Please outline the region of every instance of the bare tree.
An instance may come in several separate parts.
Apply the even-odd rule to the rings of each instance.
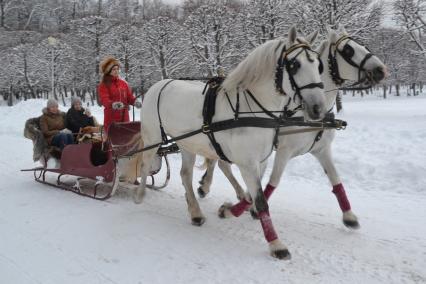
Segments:
[[[425,39],[426,25],[426,0],[398,0],[394,2],[394,8],[397,20],[401,25],[407,34],[408,33],[411,39],[415,44],[416,49],[414,50],[425,57],[426,57],[426,43]]]
[[[241,25],[241,30],[251,49],[252,49],[268,40],[283,36],[285,31],[290,27],[292,23],[287,10],[289,1],[281,0],[269,0],[265,1],[257,0],[250,0],[244,4],[239,14]]]
[[[184,24],[189,36],[191,46],[194,56],[196,57],[201,70],[205,75],[214,76],[219,68],[226,68],[226,61],[237,55],[232,48],[232,36],[231,31],[235,25],[234,17],[236,12],[226,6],[227,1],[212,2],[212,3],[206,5],[202,5],[196,9],[189,15]]]

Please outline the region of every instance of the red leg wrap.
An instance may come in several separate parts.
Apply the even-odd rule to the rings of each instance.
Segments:
[[[269,198],[272,194],[275,189],[275,187],[269,184],[268,183],[264,191],[264,195],[267,201]]]
[[[232,206],[230,210],[233,216],[238,217],[246,210],[251,206],[251,203],[250,203],[244,199],[238,203]]]
[[[332,192],[334,193],[337,199],[342,212],[345,212],[351,209],[351,207],[346,195],[343,185],[340,183],[341,184],[334,185],[333,188]]]
[[[265,238],[268,242],[268,243],[277,239],[278,239],[277,235],[274,229],[270,216],[268,211],[262,211],[264,212],[259,212],[258,215],[261,223]]]

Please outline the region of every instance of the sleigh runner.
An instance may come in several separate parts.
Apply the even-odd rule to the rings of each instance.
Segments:
[[[105,200],[111,197],[116,191],[120,183],[126,180],[126,177],[121,175],[119,168],[119,160],[121,159],[125,161],[130,159],[124,157],[131,151],[138,148],[141,140],[140,135],[140,122],[131,122],[127,123],[115,123],[110,126],[108,137],[105,142],[91,142],[87,143],[67,145],[59,155],[60,165],[58,168],[49,168],[47,161],[52,154],[51,149],[46,148],[40,153],[35,153],[35,159],[39,157],[44,166],[33,168],[20,170],[26,172],[32,172],[36,181],[45,184],[84,196],[99,200]],[[160,189],[166,187],[170,178],[170,168],[167,155],[171,153],[177,153],[179,150],[175,144],[161,147],[158,151],[157,155],[150,172],[151,183],[146,186],[153,189]],[[164,179],[160,184],[156,184],[154,176],[160,172],[163,162],[166,164],[166,173]],[[26,133],[26,137],[32,139],[35,144],[40,143],[40,139],[36,139]],[[136,182],[138,166],[137,161],[134,165],[135,177],[134,182]],[[50,174],[57,175],[55,182],[52,182],[52,178],[49,178]],[[37,121],[32,119],[35,129],[32,130],[37,131]],[[133,157],[132,159],[138,159],[138,157]],[[57,153],[54,148],[53,153]]]

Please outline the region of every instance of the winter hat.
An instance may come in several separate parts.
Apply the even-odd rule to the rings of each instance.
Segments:
[[[71,103],[73,107],[76,103],[80,103],[81,105],[81,99],[79,97],[75,96],[71,98]]]
[[[111,56],[107,56],[101,61],[99,66],[100,68],[100,72],[104,75],[109,74],[114,66],[120,66],[120,62],[118,60]]]
[[[48,99],[47,104],[47,106],[46,104],[47,108],[49,108],[53,107],[58,106],[58,103],[55,99],[52,98]]]

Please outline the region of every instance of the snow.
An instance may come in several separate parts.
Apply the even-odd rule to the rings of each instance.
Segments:
[[[318,163],[309,155],[296,158],[289,163],[280,185],[270,200],[271,215],[278,233],[293,255],[291,261],[282,261],[271,258],[259,224],[246,214],[237,219],[222,220],[217,217],[217,210],[223,202],[236,200],[233,190],[221,172],[216,170],[212,190],[207,198],[199,200],[207,221],[202,227],[193,227],[190,222],[179,174],[180,155],[169,155],[173,175],[168,187],[160,191],[148,191],[143,204],[133,204],[131,189],[123,187],[108,201],[100,202],[34,182],[32,174],[19,169],[33,167],[31,141],[23,137],[23,127],[26,119],[40,114],[45,101],[30,100],[11,107],[0,107],[0,143],[2,150],[0,196],[0,283],[223,283],[229,281],[240,283],[426,283],[426,230],[424,221],[426,217],[426,150],[424,143],[426,136],[426,96],[391,98],[385,100],[371,95],[365,99],[344,96],[344,112],[339,116],[348,121],[348,129],[338,132],[334,145],[334,157],[354,211],[360,219],[361,229],[354,231],[345,228],[341,221],[341,214],[327,179]],[[102,122],[102,109],[93,106],[92,111]],[[202,172],[196,169],[194,183],[196,187]]]

